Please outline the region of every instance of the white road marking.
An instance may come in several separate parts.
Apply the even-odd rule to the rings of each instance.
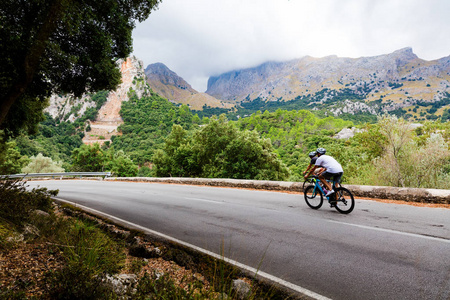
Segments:
[[[168,240],[185,246],[231,264],[237,267],[269,280],[314,299],[321,300],[333,300],[331,299],[319,294],[302,287],[289,282],[277,277],[241,263],[223,256],[199,247],[177,239],[159,232],[147,228],[122,219],[82,205],[56,197],[53,199],[63,202],[68,203],[89,212],[112,220],[124,225],[128,225],[136,229],[142,230],[144,232],[158,236]]]
[[[420,238],[428,239],[441,242],[450,243],[450,239],[447,239],[443,238],[424,235],[405,232],[394,230],[368,226],[362,225],[343,222],[331,220],[326,220],[329,222],[357,227],[372,230],[386,232],[391,233]]]
[[[187,199],[197,201],[210,202],[220,204],[224,204],[224,202],[222,201],[216,201],[207,199],[193,198],[189,198],[185,197],[185,199]]]

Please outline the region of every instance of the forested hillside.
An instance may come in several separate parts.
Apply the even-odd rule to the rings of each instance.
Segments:
[[[175,176],[221,178],[234,178],[303,181],[302,173],[309,163],[308,153],[322,146],[344,166],[344,183],[372,185],[449,188],[450,170],[450,122],[432,121],[425,122],[423,126],[413,127],[411,123],[392,115],[379,116],[375,123],[356,124],[352,121],[323,115],[320,111],[290,110],[259,111],[233,121],[234,115],[223,115],[201,118],[185,105],[176,105],[154,93],[139,98],[134,94],[129,101],[123,103],[120,114],[124,122],[120,127],[120,134],[102,145],[82,145],[81,139],[84,133],[84,120],[95,117],[99,107],[93,108],[75,122],[55,120],[46,114],[46,120],[39,125],[39,133],[34,136],[21,136],[6,143],[1,153],[2,173],[18,173],[23,170],[40,171],[34,169],[46,158],[46,164],[55,167],[61,166],[67,171],[111,171],[117,176]],[[343,129],[358,126],[360,132],[347,139],[339,139],[334,136]],[[100,101],[102,97],[101,93],[92,97]]]
[[[263,137],[270,139],[272,144],[283,162],[287,164],[295,180],[299,179],[298,176],[306,167],[309,162],[309,157],[306,155],[317,148],[338,143],[338,141],[331,137],[344,128],[353,126],[352,121],[346,121],[332,117],[320,118],[308,111],[304,110],[292,110],[290,111],[278,109],[276,112],[270,113],[266,110],[264,113],[258,112],[248,117],[239,119],[236,123],[241,130],[253,130]]]
[[[99,110],[106,101],[108,91],[101,91],[87,96],[94,105],[89,107],[81,116],[79,112],[80,106],[74,106],[69,113],[54,118],[49,114],[45,112],[45,120],[39,124],[39,129],[37,135],[22,135],[15,139],[21,154],[29,157],[38,155],[40,153],[46,157],[50,157],[55,161],[62,161],[65,168],[70,170],[71,156],[73,149],[80,147],[84,136],[85,126],[86,121],[95,119]],[[73,123],[67,118],[72,114],[78,117]]]
[[[141,98],[133,97],[128,101],[122,104],[121,115],[125,123],[119,128],[123,135],[113,137],[112,142],[113,148],[122,150],[126,153],[138,164],[142,166],[152,162],[152,157],[156,149],[161,148],[165,138],[172,131],[172,125],[177,124],[188,130],[194,126],[200,124],[200,119],[192,114],[188,107],[184,105],[179,107],[156,94],[152,92],[151,96],[146,96]]]

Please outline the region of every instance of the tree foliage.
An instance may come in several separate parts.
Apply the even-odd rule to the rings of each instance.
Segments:
[[[223,116],[211,120],[209,124],[197,130],[190,135],[180,126],[174,125],[171,133],[167,138],[163,149],[157,151],[154,156],[154,162],[156,166],[156,175],[161,176],[174,176],[218,178],[262,179],[269,180],[285,180],[289,174],[288,169],[277,157],[269,140],[261,139],[256,132],[244,131],[239,130]]]
[[[57,162],[53,161],[50,157],[44,157],[41,152],[36,156],[34,156],[30,157],[30,163],[22,169],[22,173],[54,173],[63,172],[65,171],[63,167],[62,168],[62,163],[61,161]]]
[[[131,160],[129,156],[125,154],[122,150],[116,152],[112,149],[106,152],[107,161],[106,164],[106,170],[111,171],[113,176],[122,177],[133,177],[137,175],[138,171],[138,166]]]
[[[239,119],[236,123],[241,130],[249,130],[257,132],[260,136],[271,141],[273,148],[279,155],[281,159],[289,168],[291,172],[291,176],[290,180],[301,180],[301,172],[306,169],[310,161],[307,154],[319,147],[328,147],[333,153],[332,149],[342,142],[332,138],[332,136],[344,128],[353,126],[352,121],[346,121],[332,117],[319,118],[312,113],[306,110],[292,111],[278,109],[274,112],[264,111],[265,112],[258,111],[248,117]]]
[[[138,165],[143,165],[147,162],[151,162],[155,150],[161,148],[165,138],[171,131],[173,124],[178,124],[187,129],[196,126],[193,122],[193,116],[189,108],[185,105],[178,107],[172,103],[156,94],[152,94],[141,98],[134,96],[127,102],[123,102],[120,113],[125,123],[119,127],[123,135],[113,137],[113,144],[116,150],[122,150],[130,156]]]
[[[20,154],[19,150],[18,150],[14,141],[7,141],[4,136],[3,131],[0,130],[0,175],[7,175],[20,173],[21,168],[28,162],[28,158]]]
[[[434,125],[434,130],[430,130],[430,122],[427,129],[428,133],[424,135],[424,129],[414,130],[410,123],[400,118],[394,116],[384,115],[386,116],[380,117],[375,130],[379,132],[384,138],[381,154],[373,160],[376,177],[380,185],[385,185],[405,187],[430,187],[445,188],[449,187],[448,180],[450,177],[450,153],[448,140],[444,138],[449,134],[435,129],[440,125]],[[423,136],[417,136],[416,133],[422,133]]]
[[[121,74],[115,62],[117,58],[126,58],[132,50],[131,33],[136,21],[143,21],[158,4],[159,0],[118,1],[108,0],[91,1],[81,0],[76,1],[64,0],[59,1],[43,0],[18,1],[5,0],[0,7],[0,88],[0,127],[8,130],[7,134],[14,134],[23,129],[33,132],[34,126],[41,117],[42,111],[46,104],[46,98],[53,93],[74,93],[75,96],[79,96],[87,91],[112,90],[120,83]]]
[[[29,157],[36,156],[41,152],[44,157],[49,157],[57,161],[63,161],[66,165],[70,164],[72,151],[82,145],[83,132],[81,127],[77,128],[76,125],[68,121],[58,121],[52,118],[49,114],[45,114],[45,120],[39,124],[39,132],[35,135],[21,135],[15,139],[16,142],[21,154]]]
[[[72,167],[73,171],[82,172],[84,171],[89,172],[101,172],[105,171],[104,168],[107,159],[104,151],[100,148],[100,144],[96,143],[92,145],[83,145],[79,148],[74,149],[72,153],[72,157],[73,163]]]
[[[72,155],[73,163],[72,167],[73,171],[86,172],[104,172],[109,171],[113,173],[113,176],[124,177],[132,177],[137,175],[138,168],[129,157],[122,150],[115,152],[113,148],[107,150],[103,150],[98,143],[91,145],[83,145],[79,148],[74,149]]]

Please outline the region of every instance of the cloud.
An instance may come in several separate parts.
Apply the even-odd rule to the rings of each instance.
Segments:
[[[197,90],[205,91],[208,77],[239,68],[251,67],[270,60],[280,61],[298,58],[307,55],[318,57],[333,55],[348,57],[372,56],[389,53],[404,47],[413,47],[414,52],[420,57],[428,61],[450,55],[450,40],[449,36],[450,20],[446,15],[450,9],[450,0],[376,0],[322,0],[318,1],[304,0],[163,0],[158,10],[153,12],[145,22],[138,24],[133,33],[135,55],[144,61],[145,65],[161,61],[186,80]]]

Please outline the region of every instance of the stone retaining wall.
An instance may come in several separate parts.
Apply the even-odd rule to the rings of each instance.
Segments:
[[[145,182],[173,183],[178,184],[200,185],[257,189],[302,192],[303,182],[268,181],[254,180],[222,179],[188,178],[175,178],[177,177],[163,178],[146,177],[118,178],[113,177],[104,179],[108,181],[122,181]],[[357,197],[397,200],[426,203],[450,204],[450,190],[436,189],[410,188],[406,188],[378,186],[343,185],[347,188]]]

